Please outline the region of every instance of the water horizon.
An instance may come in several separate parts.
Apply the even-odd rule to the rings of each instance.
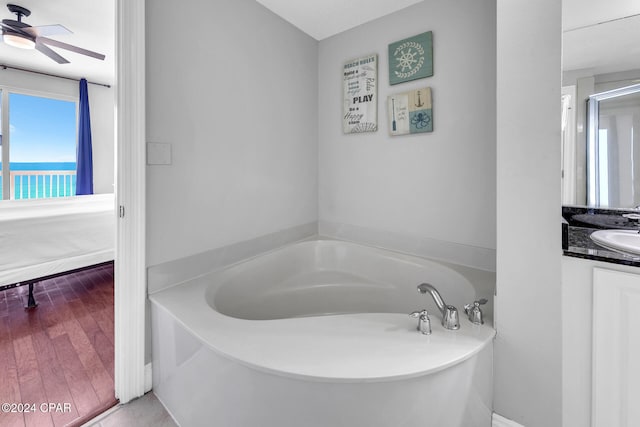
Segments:
[[[63,171],[76,170],[76,162],[9,162],[9,170],[32,171],[39,171],[46,170],[59,171]],[[0,163],[0,170],[2,170],[2,163]]]

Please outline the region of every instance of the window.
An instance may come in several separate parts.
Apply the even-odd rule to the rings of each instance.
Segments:
[[[2,102],[2,126],[0,131],[2,148],[0,157],[2,200],[61,197],[75,195],[76,151],[76,132],[77,103],[68,99],[57,99],[5,90],[0,91]]]

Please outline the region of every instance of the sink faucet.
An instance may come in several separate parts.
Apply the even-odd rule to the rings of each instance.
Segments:
[[[455,330],[459,329],[459,322],[458,311],[455,306],[445,304],[440,294],[435,287],[427,283],[423,283],[417,286],[418,291],[422,294],[430,293],[442,315],[442,324],[445,329]]]

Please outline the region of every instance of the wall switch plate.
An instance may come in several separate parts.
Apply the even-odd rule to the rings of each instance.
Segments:
[[[172,160],[171,159],[171,144],[167,143],[163,143],[147,142],[147,165],[170,165]]]

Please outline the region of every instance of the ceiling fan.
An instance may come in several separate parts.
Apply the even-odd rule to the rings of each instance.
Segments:
[[[2,31],[3,41],[8,45],[24,49],[35,49],[60,64],[69,63],[69,61],[54,51],[49,46],[57,47],[63,49],[92,57],[104,61],[105,55],[65,43],[48,38],[48,36],[71,34],[73,33],[65,27],[60,24],[40,26],[31,26],[23,22],[21,18],[30,16],[31,11],[21,6],[13,4],[6,4],[9,11],[17,16],[17,20],[3,19],[0,25]]]

